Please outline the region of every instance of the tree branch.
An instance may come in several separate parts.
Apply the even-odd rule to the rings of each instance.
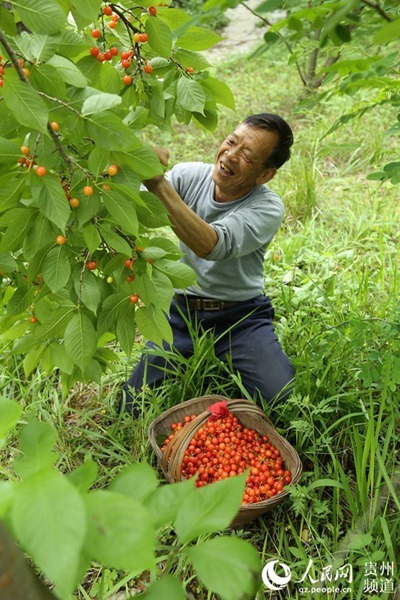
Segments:
[[[244,7],[257,17],[265,24],[268,26],[271,26],[271,23],[265,18],[260,15],[247,5],[243,1],[241,3]],[[295,64],[298,73],[300,78],[304,86],[307,87],[308,83],[306,78],[301,70],[299,62],[296,59]],[[293,54],[293,51],[290,45],[285,38],[279,31],[277,34],[282,40],[286,46],[290,54]]]
[[[14,541],[3,523],[0,521],[0,596],[2,600],[57,600],[50,591],[34,573],[31,569],[22,552]]]
[[[375,3],[369,0],[361,0],[363,4],[370,7],[381,15],[383,19],[387,21],[392,22],[393,18],[385,12],[385,10],[381,7],[379,3]]]
[[[9,57],[21,80],[26,84],[32,87],[30,81],[26,76],[18,60],[18,58],[12,47],[9,43],[4,33],[0,29],[0,41],[4,47]],[[60,141],[58,136],[49,123],[47,123],[47,129],[58,151],[67,165],[71,176],[72,177],[74,171],[73,166],[73,162],[65,150]],[[37,90],[36,91],[41,95],[54,101],[58,101],[67,107],[65,103],[55,98],[49,96]],[[69,108],[74,111],[79,115],[79,113],[70,107]]]

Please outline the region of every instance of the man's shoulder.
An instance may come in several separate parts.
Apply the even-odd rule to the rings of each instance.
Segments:
[[[283,201],[279,195],[268,187],[266,184],[256,186],[248,197],[254,203],[259,203],[264,206],[275,207],[276,210],[283,213],[284,209],[284,205]]]
[[[191,189],[196,189],[199,187],[203,187],[212,181],[211,177],[213,165],[201,162],[186,162],[184,163],[177,163],[166,175],[168,180],[178,193],[182,195],[187,193]]]
[[[213,166],[212,164],[201,162],[196,162],[186,162],[178,163],[170,170],[174,174],[180,174],[184,173],[185,175],[190,174],[194,176],[197,175],[203,175],[207,176],[211,173]]]

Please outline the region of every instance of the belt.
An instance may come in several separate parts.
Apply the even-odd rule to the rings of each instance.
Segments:
[[[243,302],[227,301],[218,299],[210,298],[205,298],[193,296],[179,294],[175,294],[174,297],[180,304],[188,306],[189,308],[193,308],[197,310],[208,311],[217,311],[236,306]]]

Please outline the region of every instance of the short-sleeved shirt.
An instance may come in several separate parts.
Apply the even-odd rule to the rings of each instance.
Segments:
[[[264,293],[264,257],[266,249],[273,238],[283,219],[284,209],[283,203],[279,196],[265,185],[256,185],[245,197],[229,202],[218,202],[214,200],[215,185],[212,178],[214,165],[197,162],[176,164],[167,174],[167,179],[189,208],[215,229],[218,239],[215,248],[204,258],[200,258],[189,248],[180,241],[180,246],[184,254],[181,260],[194,269],[197,275],[197,285],[192,285],[185,290],[186,293],[205,297],[239,301],[251,299]]]

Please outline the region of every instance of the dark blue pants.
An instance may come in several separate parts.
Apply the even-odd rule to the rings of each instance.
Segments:
[[[259,393],[266,402],[279,395],[282,401],[291,393],[293,385],[294,370],[282,349],[275,333],[273,325],[274,310],[268,297],[260,296],[226,309],[217,311],[201,311],[189,308],[173,300],[170,313],[170,322],[173,332],[173,340],[172,347],[188,358],[193,352],[193,345],[185,319],[189,318],[191,323],[200,325],[202,331],[212,331],[215,341],[215,354],[221,361],[226,362],[228,357],[235,371],[240,373],[242,383],[250,395],[256,399]],[[145,383],[152,387],[157,387],[165,377],[165,358],[150,354],[144,354],[131,376],[124,386],[126,410],[131,411],[134,407],[134,390],[139,391]],[[155,346],[149,343],[150,348]]]

